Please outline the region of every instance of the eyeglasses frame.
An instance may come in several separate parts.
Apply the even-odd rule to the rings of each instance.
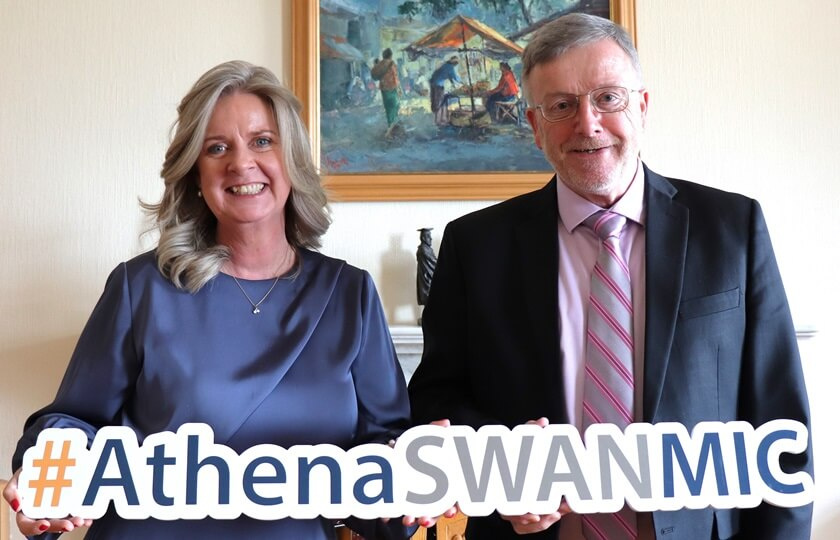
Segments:
[[[563,93],[562,95],[575,96],[575,103],[574,112],[568,116],[557,119],[549,119],[546,115],[542,104],[532,107],[532,109],[539,110],[541,115],[544,120],[550,123],[555,123],[564,121],[575,117],[580,109],[580,98],[585,96],[589,98],[590,105],[594,110],[601,114],[614,114],[626,110],[629,105],[630,99],[630,94],[635,93],[641,93],[647,90],[643,87],[638,89],[630,89],[626,87],[615,85],[609,85],[594,89],[584,94],[567,94]],[[620,88],[628,92],[628,96],[623,108],[613,111],[602,111],[592,104],[591,94],[595,92],[610,88]]]

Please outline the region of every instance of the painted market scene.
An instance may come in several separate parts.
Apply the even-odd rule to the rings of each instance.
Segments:
[[[324,174],[437,173],[504,171],[509,172],[549,171],[549,166],[535,144],[525,114],[526,105],[521,90],[521,54],[532,33],[545,23],[567,13],[581,11],[609,18],[609,0],[320,0],[320,129],[321,167]]]

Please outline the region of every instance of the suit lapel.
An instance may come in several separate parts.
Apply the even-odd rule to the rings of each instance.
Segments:
[[[646,320],[643,419],[648,423],[654,420],[661,395],[673,340],[682,287],[689,226],[689,212],[685,206],[673,200],[677,191],[675,187],[662,177],[645,167],[645,196],[647,211],[645,232],[646,252]]]
[[[683,280],[689,221],[688,208],[672,199],[678,191],[668,181],[645,167],[646,235],[646,319],[643,420],[653,421],[662,391],[675,329]],[[531,214],[517,225],[515,233],[518,246],[518,257],[522,265],[523,294],[533,338],[538,345],[539,359],[535,359],[535,364],[545,376],[546,385],[551,387],[557,406],[553,414],[567,423],[561,373],[562,361],[559,343],[557,301],[557,270],[559,261],[557,232],[556,179],[539,191]]]
[[[538,354],[534,362],[553,398],[551,402],[553,410],[547,413],[552,422],[567,422],[565,407],[565,397],[562,383],[559,338],[557,273],[558,263],[558,238],[557,233],[558,219],[555,178],[536,194],[532,210],[514,227],[518,251],[517,256],[522,265],[520,274],[529,327],[532,331]]]

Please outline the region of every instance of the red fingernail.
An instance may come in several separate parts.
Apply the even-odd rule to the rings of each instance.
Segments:
[[[43,524],[39,526],[39,531],[43,532],[47,530],[49,527],[50,526],[46,525]]]
[[[20,507],[19,501],[17,499],[13,499],[11,503],[11,506],[14,512],[18,512]]]

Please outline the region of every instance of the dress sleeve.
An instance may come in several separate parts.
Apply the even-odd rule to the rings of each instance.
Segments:
[[[131,300],[125,264],[121,264],[109,276],[103,293],[82,332],[55,398],[51,404],[33,414],[26,422],[23,435],[19,441],[13,457],[13,470],[17,470],[21,465],[24,452],[36,443],[38,435],[45,428],[77,428],[83,430],[91,441],[100,427],[116,423],[136,379],[140,366],[140,359],[137,354],[131,330],[132,326]]]
[[[385,443],[396,438],[410,426],[409,406],[405,380],[399,364],[383,310],[374,284],[369,274],[365,273],[361,296],[362,306],[362,338],[359,353],[351,369],[357,396],[359,419],[354,444],[376,442]],[[394,540],[408,538],[417,530],[417,526],[405,527],[397,517],[385,523],[380,520],[366,520],[350,517],[345,521],[349,527],[369,540]]]
[[[354,361],[351,370],[356,392],[359,412],[359,418],[354,444],[372,442],[386,442],[397,437],[410,426],[410,412],[405,380],[399,364],[383,310],[374,284],[369,274],[365,273],[361,295],[362,323],[361,346],[357,357]]]

